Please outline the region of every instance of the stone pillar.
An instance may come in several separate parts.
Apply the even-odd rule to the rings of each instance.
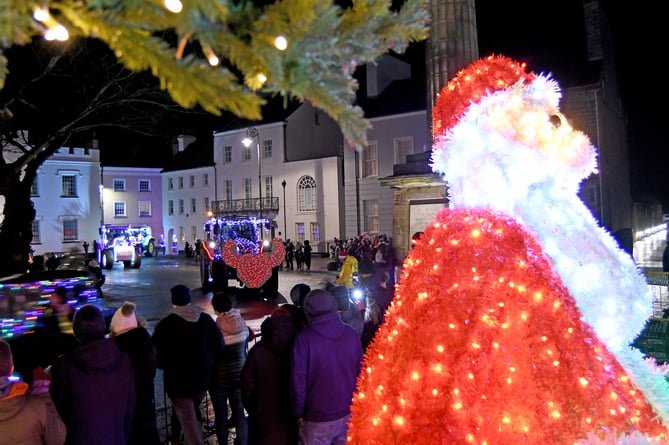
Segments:
[[[430,113],[435,103],[438,93],[457,72],[479,58],[476,18],[475,0],[430,0],[429,4],[431,15],[431,25],[429,37],[426,44],[427,80],[427,108]]]

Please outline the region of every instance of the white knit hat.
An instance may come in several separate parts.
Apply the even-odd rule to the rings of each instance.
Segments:
[[[133,302],[126,301],[114,314],[111,320],[110,327],[111,333],[118,334],[137,327],[138,324],[135,312],[136,306]]]

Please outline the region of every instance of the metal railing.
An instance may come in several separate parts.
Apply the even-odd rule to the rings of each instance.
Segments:
[[[251,213],[258,214],[261,209],[261,199],[257,198],[251,198],[247,199],[238,199],[215,201],[211,201],[211,210],[215,215],[236,214]],[[279,212],[279,197],[262,197],[262,208],[263,212]]]

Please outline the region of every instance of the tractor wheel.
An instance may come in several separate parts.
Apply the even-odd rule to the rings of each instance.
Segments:
[[[147,245],[145,252],[144,251],[145,256],[150,257],[154,256],[155,254],[155,245],[154,240],[150,240]]]
[[[104,269],[108,270],[112,270],[114,263],[113,253],[109,250],[105,250],[102,255],[101,259],[103,264],[101,265]]]

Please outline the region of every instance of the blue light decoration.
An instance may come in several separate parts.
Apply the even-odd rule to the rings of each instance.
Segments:
[[[67,290],[68,297],[67,304],[71,305],[76,311],[86,304],[94,304],[104,310],[104,302],[99,296],[95,283],[94,277],[82,272],[80,276],[75,270],[75,275],[70,277],[36,280],[30,280],[29,274],[25,276],[29,281],[20,282],[21,277],[17,277],[15,282],[10,279],[0,284],[0,338],[7,339],[32,332],[38,327],[42,318],[50,307],[51,297],[57,287],[63,287]]]

